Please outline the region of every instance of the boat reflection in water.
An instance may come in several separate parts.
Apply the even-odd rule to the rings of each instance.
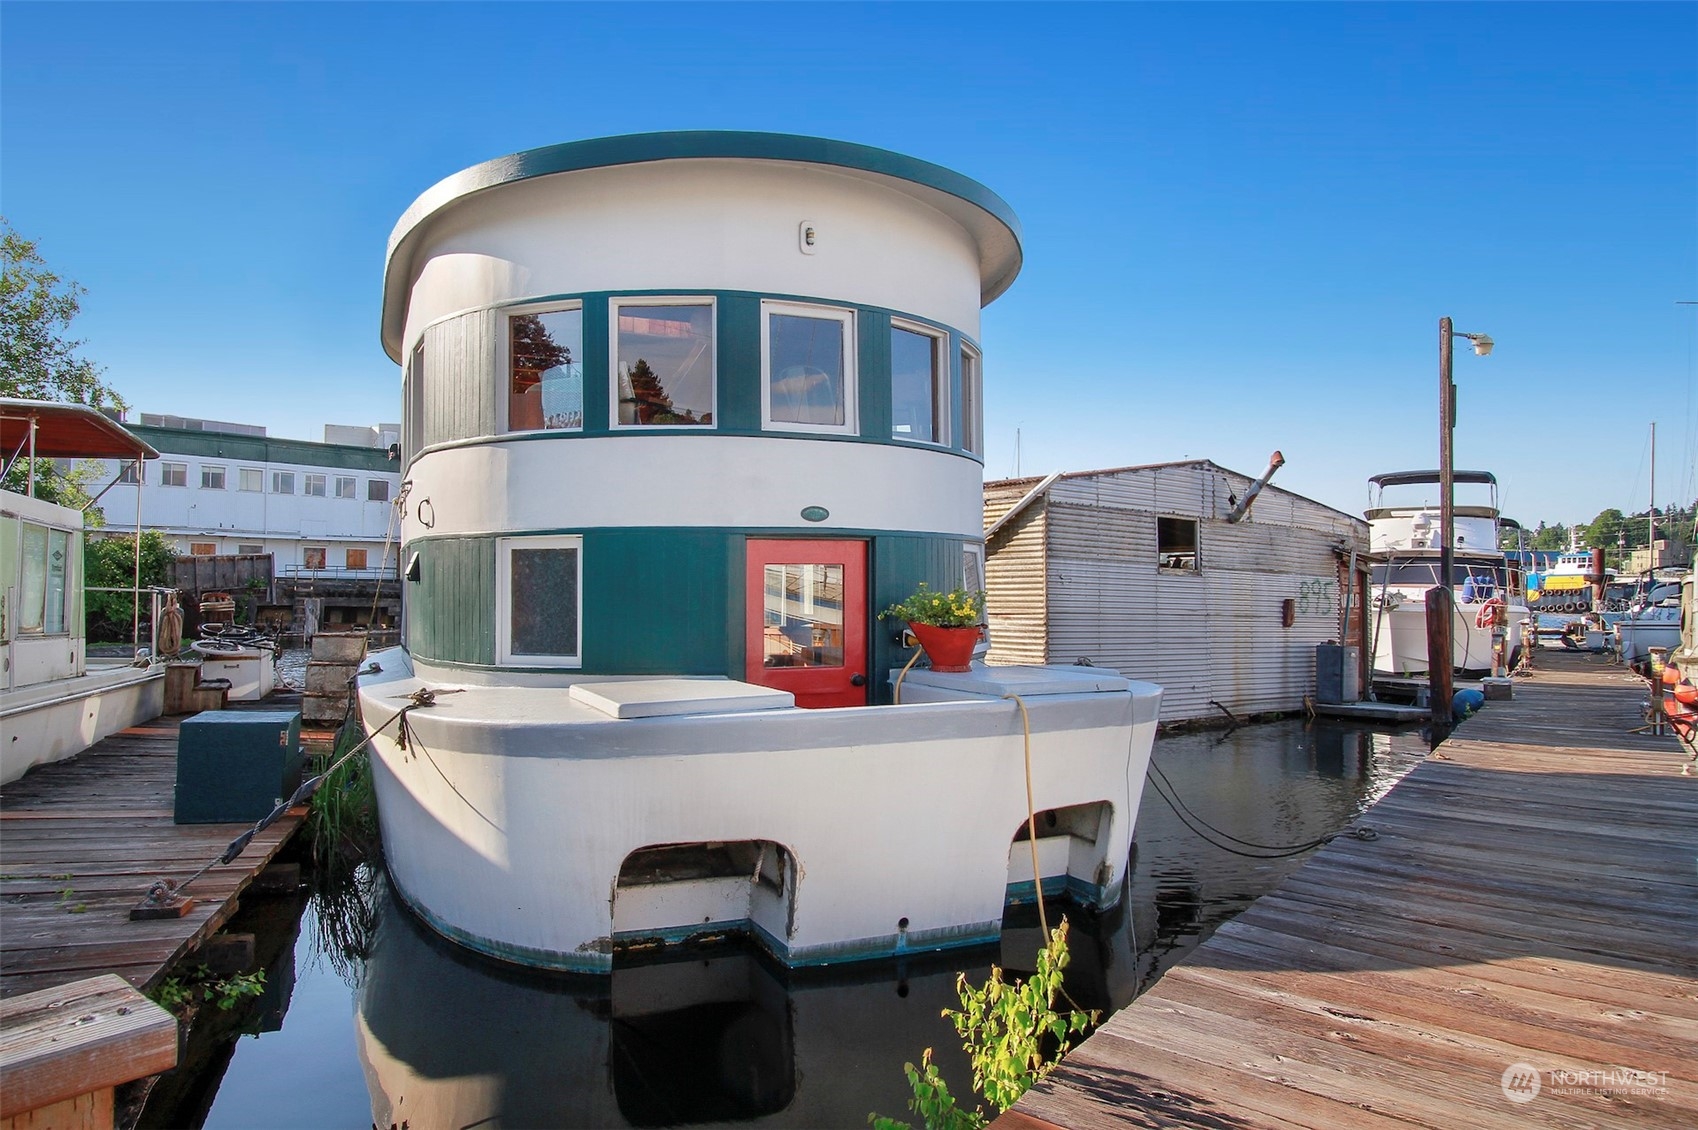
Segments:
[[[784,971],[751,947],[725,948],[700,959],[616,965],[610,978],[553,977],[501,967],[443,942],[397,905],[386,890],[359,992],[356,1037],[377,1127],[671,1126],[767,1120],[776,1125],[855,1125],[871,1111],[905,1117],[909,1092],[900,1066],[932,1047],[955,1093],[970,1095],[967,1063],[942,1009],[960,1005],[954,989],[957,971],[982,982],[993,960],[1014,971],[1030,967],[1040,935],[1036,925],[1005,930],[1002,945],[851,965],[844,973]],[[1083,1007],[1108,1009],[1135,991],[1135,957],[1123,911],[1093,918],[1073,911],[1068,989]]]
[[[391,899],[380,883],[377,924],[359,982],[357,1041],[376,1127],[680,1126],[740,1121],[787,1126],[861,1125],[870,1111],[907,1119],[909,1091],[901,1067],[929,1047],[956,1095],[969,1095],[969,1070],[954,1029],[939,1013],[957,1006],[956,972],[982,984],[992,961],[1015,973],[1029,970],[1040,940],[1033,906],[1010,910],[999,945],[854,964],[834,970],[785,970],[752,949],[723,948],[693,960],[619,961],[610,977],[582,978],[503,966],[444,942]],[[1164,737],[1155,750],[1164,781],[1198,816],[1247,840],[1272,844],[1304,842],[1341,829],[1427,753],[1420,736],[1392,737],[1349,726],[1292,722]],[[1129,890],[1116,910],[1100,916],[1052,902],[1049,917],[1068,914],[1072,957],[1066,988],[1081,1007],[1111,1011],[1126,1004],[1203,939],[1309,858],[1257,859],[1230,854],[1197,838],[1162,800],[1153,784],[1146,792]]]

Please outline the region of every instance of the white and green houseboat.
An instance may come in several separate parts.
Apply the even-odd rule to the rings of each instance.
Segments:
[[[1007,900],[1066,889],[1088,904],[1112,904],[1119,896],[1157,718],[1160,689],[1089,668],[975,666],[963,675],[912,669],[894,702],[893,676],[913,654],[879,611],[917,588],[983,587],[980,309],[1010,286],[1022,262],[1018,224],[1008,205],[978,182],[923,161],[850,143],[772,134],[699,132],[609,138],[537,149],[478,165],[434,185],[404,214],[389,243],[382,317],[383,347],[404,369],[402,522],[406,645],[380,654],[360,685],[389,867],[401,897],[441,934],[492,956],[553,969],[607,972],[617,951],[745,931],[793,966],[993,940]],[[1026,717],[1040,875],[1030,862]],[[404,743],[392,717],[423,687],[436,699],[406,715]]]

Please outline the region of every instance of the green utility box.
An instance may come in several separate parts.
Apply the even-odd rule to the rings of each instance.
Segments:
[[[304,764],[299,711],[206,711],[184,720],[180,725],[174,812],[174,823],[253,823],[270,813],[278,801],[291,795],[301,782]]]

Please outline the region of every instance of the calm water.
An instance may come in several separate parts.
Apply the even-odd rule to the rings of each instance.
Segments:
[[[623,967],[599,981],[526,975],[473,958],[443,943],[392,902],[379,874],[364,872],[362,898],[315,899],[300,919],[273,928],[278,958],[268,1012],[247,1027],[266,1029],[223,1046],[194,1077],[156,1090],[143,1124],[223,1127],[683,1126],[759,1121],[772,1126],[862,1126],[869,1111],[907,1117],[903,1064],[932,1046],[958,1094],[968,1093],[964,1056],[941,1010],[955,1004],[955,972],[982,980],[993,961],[1015,970],[1029,968],[1038,938],[1034,911],[1011,912],[1000,946],[852,967],[848,973],[789,974],[751,952],[728,952],[703,960]],[[1427,752],[1424,740],[1337,725],[1284,722],[1238,730],[1161,738],[1154,759],[1179,797],[1199,818],[1242,839],[1269,844],[1300,843],[1343,828]],[[1136,859],[1122,908],[1100,917],[1069,910],[1073,956],[1068,989],[1083,1007],[1118,1008],[1303,860],[1246,859],[1211,846],[1185,827],[1151,783],[1138,818]]]

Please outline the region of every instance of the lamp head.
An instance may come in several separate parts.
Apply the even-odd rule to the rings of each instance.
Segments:
[[[1480,356],[1486,356],[1490,354],[1495,344],[1490,336],[1485,334],[1466,335],[1470,338],[1475,353]]]

